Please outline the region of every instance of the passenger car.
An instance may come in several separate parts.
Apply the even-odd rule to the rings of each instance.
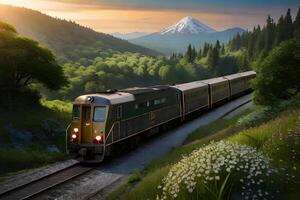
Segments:
[[[71,133],[69,134],[70,138],[68,145],[68,149],[70,153],[76,156],[79,160],[87,162],[101,162],[106,155],[111,155],[114,149],[121,149],[121,144],[130,145],[133,138],[137,136],[151,135],[165,129],[174,122],[179,123],[186,120],[186,116],[194,113],[198,113],[206,109],[211,109],[221,103],[227,101],[244,93],[250,91],[250,80],[255,77],[255,71],[250,71],[222,77],[169,86],[170,85],[161,85],[149,87],[135,87],[117,91],[107,91],[98,93],[83,95],[76,98],[73,104],[73,115],[70,127]]]

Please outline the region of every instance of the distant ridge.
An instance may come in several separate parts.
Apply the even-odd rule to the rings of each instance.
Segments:
[[[115,32],[117,33],[111,33],[111,35],[113,35],[115,37],[126,40],[134,39],[144,36],[148,35],[151,33],[141,32],[137,32],[125,33],[121,33]]]
[[[173,53],[182,53],[186,51],[188,45],[191,44],[198,48],[206,42],[210,43],[214,43],[218,40],[222,43],[227,42],[234,36],[238,33],[245,31],[240,28],[232,28],[222,31],[218,31],[206,25],[197,19],[189,16],[183,18],[176,23],[164,29],[160,32],[155,33],[137,38],[129,40],[131,42],[135,44],[143,46],[148,48],[162,52],[165,54],[170,55]]]
[[[29,37],[38,41],[42,44],[52,49],[55,53],[60,62],[75,61],[79,60],[81,58],[93,59],[100,54],[104,54],[110,49],[123,52],[127,51],[130,52],[136,52],[147,55],[158,55],[161,53],[133,44],[132,44],[127,41],[119,39],[107,34],[97,32],[89,28],[85,27],[73,22],[51,17],[38,11],[25,8],[16,7],[0,4],[0,20],[11,24],[15,26],[18,32],[22,35]]]

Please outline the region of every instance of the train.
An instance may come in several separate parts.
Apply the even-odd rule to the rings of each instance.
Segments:
[[[160,85],[148,87],[136,87],[120,90],[108,90],[104,92],[82,95],[76,98],[73,103],[73,107],[72,120],[68,128],[67,135],[67,147],[69,154],[82,162],[102,162],[106,156],[112,155],[113,150],[118,149],[127,144],[131,144],[139,136],[143,136],[152,135],[166,129],[175,123],[177,124],[186,121],[192,115],[197,115],[207,110],[212,109],[222,103],[230,100],[251,91],[251,87],[250,82],[256,75],[255,71],[247,71],[226,76],[174,85]]]

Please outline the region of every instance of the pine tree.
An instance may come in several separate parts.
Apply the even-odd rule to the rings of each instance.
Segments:
[[[185,55],[187,59],[188,62],[191,63],[193,62],[193,50],[191,46],[191,45],[190,43],[187,49],[186,55]]]
[[[197,58],[200,59],[202,58],[202,51],[201,47],[200,47]]]
[[[293,23],[291,15],[291,9],[289,8],[286,15],[284,19],[285,33],[285,38],[284,38],[285,40],[290,39],[293,37]]]
[[[197,53],[195,48],[194,45],[192,49],[191,62],[194,62],[195,58],[196,60],[197,54]]]
[[[298,9],[298,10],[294,23],[294,36],[296,37],[300,37],[300,5]]]
[[[216,70],[218,66],[219,60],[219,53],[220,45],[218,40],[213,48],[211,45],[211,47],[208,54],[208,67],[210,71],[211,74],[213,75],[217,75],[217,70]]]
[[[278,21],[278,23],[276,29],[276,36],[275,45],[276,45],[280,44],[283,40],[284,42],[285,36],[285,31],[284,18],[281,14],[281,16]]]
[[[215,48],[219,51],[221,48],[220,42],[221,41],[217,40],[215,46]]]
[[[225,47],[224,43],[222,44],[221,53],[223,55],[225,55]]]
[[[237,50],[239,50],[241,47],[241,37],[239,33],[237,33],[236,40],[234,45],[234,49]]]
[[[252,59],[254,51],[254,43],[255,39],[253,38],[255,38],[255,34],[254,33],[256,32],[256,28],[254,26],[253,33],[249,35],[248,40],[248,45],[247,43],[248,48],[247,49],[247,53],[249,60]]]
[[[209,44],[207,43],[205,43],[203,48],[202,57],[206,57],[208,54],[209,48]]]
[[[265,29],[265,41],[264,48],[267,52],[271,50],[272,48],[273,43],[275,34],[275,26],[274,21],[269,15],[266,22],[267,22]]]

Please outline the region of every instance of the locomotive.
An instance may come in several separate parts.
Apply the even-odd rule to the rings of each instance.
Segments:
[[[138,135],[145,135],[155,133],[165,128],[171,123],[183,122],[192,114],[197,114],[205,110],[214,108],[216,105],[241,95],[251,90],[250,82],[257,74],[253,71],[249,71],[211,79],[175,85],[162,85],[147,87],[136,87],[120,90],[110,90],[98,93],[83,95],[76,98],[73,104],[73,108],[72,121],[68,128],[71,131],[67,131],[68,152],[83,162],[100,162],[104,160],[105,156],[111,155],[113,149],[118,148],[118,144],[123,144]]]

